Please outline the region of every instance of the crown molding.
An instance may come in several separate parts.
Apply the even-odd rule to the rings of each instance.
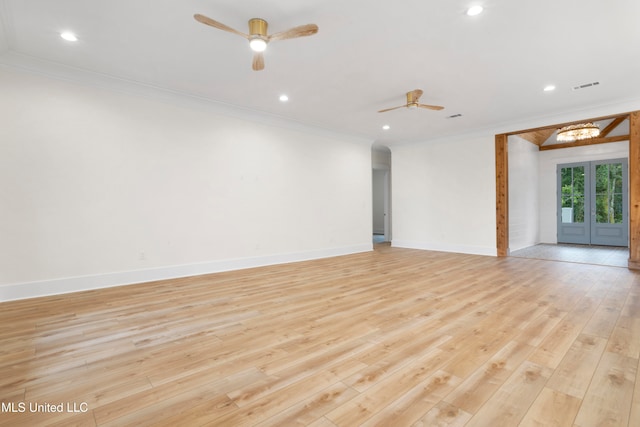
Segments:
[[[323,137],[359,144],[363,144],[370,147],[374,140],[362,136],[338,132],[315,124],[304,123],[269,113],[172,90],[135,81],[73,67],[8,50],[0,55],[0,67],[10,70],[31,74],[75,84],[116,92],[168,104],[207,111],[216,114],[240,119],[276,127],[312,134]]]

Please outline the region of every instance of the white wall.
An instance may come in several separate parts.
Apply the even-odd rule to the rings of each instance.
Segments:
[[[393,246],[446,251],[492,255],[496,255],[495,208],[495,137],[489,132],[486,136],[473,136],[419,144],[402,145],[392,148],[393,192]]]
[[[85,289],[371,250],[371,144],[291,127],[274,126],[224,115],[202,108],[175,105],[126,94],[0,69],[0,193],[2,200],[0,219],[0,300]]]
[[[510,136],[508,142],[508,168],[509,190],[509,250],[513,251],[534,245],[539,242],[539,178],[538,155],[539,151],[538,146],[527,141],[517,136]]]
[[[553,150],[541,151],[539,155],[539,173],[540,179],[539,184],[540,198],[540,243],[557,243],[557,223],[556,219],[557,199],[556,191],[557,183],[557,165],[567,163],[610,159],[623,158],[628,158],[628,141],[613,143]]]

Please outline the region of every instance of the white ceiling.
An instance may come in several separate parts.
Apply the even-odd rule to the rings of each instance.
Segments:
[[[474,131],[496,125],[640,99],[640,0],[406,0],[394,2],[373,2],[369,0],[54,0],[0,0],[0,63],[15,64],[16,58],[33,63],[34,58],[79,69],[269,114],[390,145],[401,142],[423,140]],[[203,14],[245,33],[248,19],[258,16],[268,21],[270,34],[304,24],[317,23],[320,31],[314,36],[271,43],[265,55],[266,70],[256,72],[251,69],[251,52],[244,38],[206,26],[193,20],[194,13]],[[446,106],[442,111],[400,109],[383,114],[376,110],[404,104],[407,90],[424,89],[422,103]],[[486,11],[477,17],[465,16],[465,9],[472,4],[482,4]],[[80,41],[71,44],[58,37],[62,30],[75,31]],[[573,86],[598,81],[600,85],[574,92]],[[285,92],[291,100],[282,104],[277,97]],[[552,92],[542,91],[550,83],[558,88]],[[383,131],[382,124],[390,124],[391,130]]]

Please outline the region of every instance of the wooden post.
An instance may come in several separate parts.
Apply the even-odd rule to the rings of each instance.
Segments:
[[[628,267],[631,269],[640,269],[640,111],[636,111],[629,114],[629,216],[629,254]]]
[[[495,150],[496,172],[496,226],[497,248],[497,255],[501,257],[509,256],[508,209],[508,135],[505,134],[495,135]]]

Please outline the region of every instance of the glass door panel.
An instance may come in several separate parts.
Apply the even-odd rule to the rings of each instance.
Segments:
[[[627,217],[628,209],[626,200],[627,194],[627,159],[622,159],[592,162],[592,188],[593,196],[591,234],[591,244],[619,246],[628,246],[628,230]]]
[[[622,223],[623,218],[622,193],[622,163],[614,164],[601,164],[595,166],[596,175],[595,194],[596,223],[602,224],[606,223],[611,224]]]
[[[558,242],[567,243],[574,243],[585,244],[589,243],[589,216],[584,214],[589,211],[585,208],[589,205],[589,175],[590,171],[588,163],[573,163],[575,164],[559,165],[558,168],[559,207],[558,220]]]
[[[561,167],[562,217],[562,223],[582,223],[585,221],[584,217],[585,187],[584,182],[585,166],[577,166],[573,167]]]

